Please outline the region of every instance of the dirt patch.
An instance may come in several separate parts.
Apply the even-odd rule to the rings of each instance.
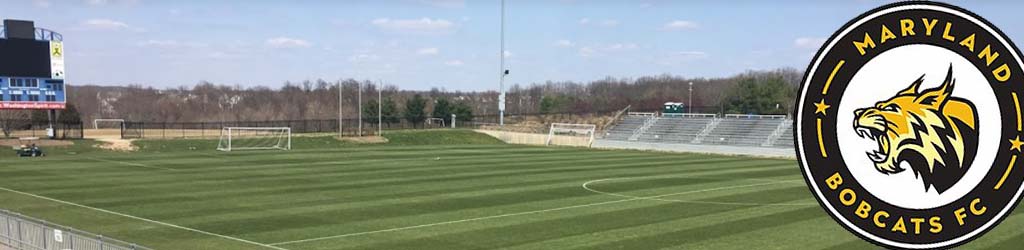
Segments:
[[[101,138],[97,138],[96,141],[101,142],[95,146],[102,149],[117,151],[134,151],[138,149],[137,147],[132,144],[133,140],[127,139]]]
[[[387,138],[380,136],[365,136],[361,137],[343,137],[339,138],[339,140],[348,142],[359,143],[373,144],[382,143],[386,143],[388,142]]]
[[[62,140],[48,140],[50,139],[32,140],[6,139],[0,139],[0,146],[7,147],[12,147],[19,146],[27,144],[35,144],[42,147],[49,146],[70,146],[74,144],[72,141]]]

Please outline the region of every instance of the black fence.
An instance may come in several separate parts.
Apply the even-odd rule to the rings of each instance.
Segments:
[[[48,133],[48,129],[51,128],[51,124],[47,121],[17,120],[4,119],[0,121],[0,138],[21,138],[30,137],[60,139],[83,139],[83,129],[84,125],[80,122],[56,122],[52,124],[53,132],[52,138]]]
[[[219,122],[142,122],[126,121],[121,129],[121,137],[126,139],[147,138],[207,138],[220,136],[221,130],[226,127],[290,127],[293,133],[327,133],[338,134],[339,123],[337,119],[319,119],[317,120],[291,120],[269,121],[241,121]],[[378,127],[376,120],[364,119],[361,126],[358,119],[344,119],[342,133],[347,136],[356,135],[369,135],[376,134]],[[411,123],[403,120],[398,122],[384,122],[380,124],[381,130],[416,129],[423,129],[448,127],[448,121],[429,120],[419,123]]]

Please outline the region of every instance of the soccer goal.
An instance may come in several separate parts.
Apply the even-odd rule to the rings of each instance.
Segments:
[[[428,125],[432,125],[440,127],[446,127],[445,120],[441,118],[429,118],[425,121]]]
[[[546,141],[546,145],[556,145],[579,146],[588,147],[592,145],[595,137],[596,125],[592,124],[579,124],[557,123],[552,123]]]
[[[291,150],[291,128],[287,127],[224,127],[221,132],[220,138],[217,150],[223,151],[246,150]]]
[[[113,128],[120,129],[124,127],[125,120],[123,119],[108,119],[102,118],[100,119],[94,119],[94,129],[100,129],[100,125],[103,124],[105,129],[106,128]],[[108,127],[108,125],[116,125],[112,127]]]

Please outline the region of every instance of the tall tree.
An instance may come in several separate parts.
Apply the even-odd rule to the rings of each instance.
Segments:
[[[412,98],[406,101],[404,115],[406,120],[415,126],[419,126],[426,118],[425,105],[426,107],[426,100],[419,94],[415,94]]]
[[[362,112],[363,114],[363,121],[366,123],[373,124],[371,125],[376,126],[378,122],[378,103],[376,99],[371,99],[364,104]]]
[[[391,97],[387,97],[383,99],[382,107],[382,111],[383,121],[389,128],[392,124],[400,122],[400,118],[395,101]]]
[[[450,102],[445,97],[441,97],[436,99],[434,105],[432,113],[432,117],[435,118],[445,119],[449,119],[452,112],[452,108]]]
[[[472,108],[466,101],[462,101],[457,103],[456,103],[452,109],[452,113],[456,116],[456,121],[460,123],[471,122],[474,118]]]

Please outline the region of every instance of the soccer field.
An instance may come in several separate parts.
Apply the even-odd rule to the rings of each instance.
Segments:
[[[494,143],[485,139],[440,141],[436,146],[424,140],[395,138],[391,144],[310,146],[328,144],[323,138],[295,138],[295,151],[214,152],[215,141],[146,142],[142,152],[122,153],[92,151],[56,153],[41,159],[0,158],[0,208],[157,249],[183,250],[188,249],[564,249],[861,249],[874,247],[845,231],[828,217],[811,196],[794,161],[706,155],[519,146]],[[1024,217],[1016,213],[996,229],[964,248],[1015,248],[1024,243]]]

